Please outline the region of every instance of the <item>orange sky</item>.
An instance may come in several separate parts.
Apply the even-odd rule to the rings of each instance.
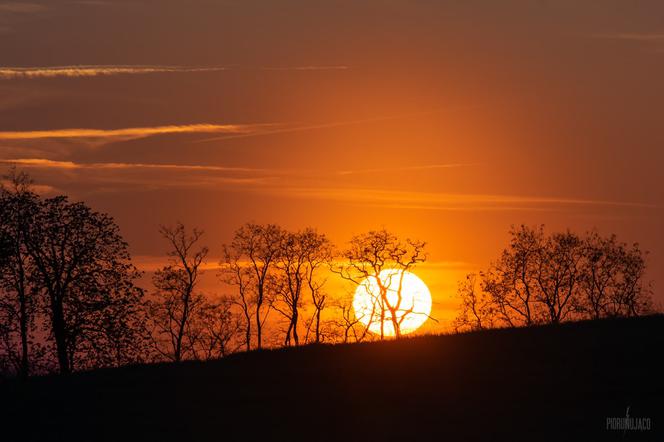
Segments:
[[[65,192],[115,216],[136,257],[151,263],[165,251],[157,232],[158,224],[178,221],[204,228],[213,256],[243,221],[275,222],[293,229],[314,225],[341,246],[352,234],[383,226],[403,236],[419,237],[429,242],[430,263],[418,272],[431,288],[439,317],[449,317],[457,280],[466,272],[486,267],[505,245],[510,224],[545,224],[551,229],[600,230],[650,249],[649,266],[659,303],[664,261],[662,168],[664,132],[664,5],[660,2],[605,1],[507,2],[351,1],[326,2],[294,1],[144,1],[0,3],[0,160],[17,162],[32,174],[44,193]]]

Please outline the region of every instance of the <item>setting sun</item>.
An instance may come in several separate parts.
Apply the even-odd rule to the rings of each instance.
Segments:
[[[395,336],[395,331],[391,311],[395,312],[395,318],[400,327],[401,334],[407,334],[416,330],[428,319],[432,304],[431,295],[427,286],[421,279],[411,272],[392,269],[380,271],[378,277],[372,276],[365,279],[356,289],[353,302],[353,307],[357,318],[374,334],[381,334],[381,327],[385,336]],[[381,296],[381,285],[385,291],[384,296]]]
[[[655,440],[664,427],[664,377],[658,360],[664,344],[664,0],[343,1],[269,0],[0,0],[0,441],[317,441],[410,441]]]

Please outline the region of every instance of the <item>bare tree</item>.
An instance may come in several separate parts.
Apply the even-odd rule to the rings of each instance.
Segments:
[[[157,291],[158,300],[150,302],[150,308],[152,321],[158,335],[166,336],[166,346],[159,339],[156,344],[156,350],[164,356],[177,362],[187,357],[196,357],[197,335],[201,332],[196,330],[193,318],[205,304],[205,299],[201,293],[196,292],[201,272],[201,268],[208,253],[208,247],[197,245],[204,232],[194,228],[190,234],[182,223],[178,223],[173,228],[164,226],[160,227],[160,233],[168,242],[171,248],[167,253],[170,259],[171,263],[155,272],[153,279],[153,283]]]
[[[231,298],[233,303],[240,308],[243,320],[240,328],[244,335],[244,344],[246,351],[251,351],[252,333],[252,322],[254,315],[255,304],[256,298],[253,291],[257,285],[253,280],[254,274],[248,264],[243,263],[241,252],[224,244],[224,255],[221,265],[221,270],[218,276],[226,284],[237,287],[238,292],[236,297]]]
[[[197,329],[196,346],[195,357],[205,359],[210,359],[223,357],[235,352],[242,346],[242,342],[238,343],[237,339],[238,333],[241,329],[241,322],[233,310],[234,302],[226,298],[222,298],[216,302],[212,302],[206,301],[196,314],[196,320],[193,327]]]
[[[332,262],[333,254],[333,248],[331,242],[322,234],[318,234],[315,230],[307,229],[303,234],[302,240],[305,244],[305,249],[309,251],[305,254],[306,268],[306,279],[314,311],[307,327],[307,340],[311,329],[313,325],[314,344],[322,341],[322,323],[321,318],[324,310],[327,306],[327,294],[324,289],[327,280],[316,275],[320,269],[324,267],[329,269]]]
[[[537,263],[535,271],[535,277],[537,284],[535,300],[545,306],[546,323],[558,323],[565,319],[571,310],[572,302],[577,293],[580,279],[580,268],[583,257],[582,241],[577,235],[568,231],[564,233],[555,233],[548,237],[537,255]]]
[[[299,330],[300,308],[303,304],[304,291],[308,290],[314,307],[314,319],[308,322],[307,335],[312,324],[314,328],[315,342],[320,342],[321,332],[321,313],[325,306],[325,294],[322,289],[326,280],[317,278],[317,272],[321,266],[329,262],[331,254],[330,244],[326,237],[313,229],[309,228],[295,233],[284,232],[282,248],[278,256],[275,268],[277,286],[278,302],[274,306],[288,321],[284,345],[300,345]]]
[[[582,265],[582,276],[579,281],[581,293],[580,298],[576,300],[576,310],[596,319],[607,316],[632,316],[648,312],[652,309],[650,285],[645,281],[646,259],[638,244],[630,247],[618,241],[615,235],[603,237],[595,231],[588,234],[584,241],[584,251],[585,259]]]
[[[481,273],[483,290],[490,294],[494,302],[496,311],[502,321],[511,326],[520,325],[531,325],[537,320],[536,307],[536,292],[537,283],[536,276],[539,265],[538,261],[544,247],[544,234],[542,225],[537,229],[532,229],[521,225],[518,229],[513,227],[510,232],[511,236],[510,245],[502,254],[499,260],[492,265],[487,273]]]
[[[610,314],[620,316],[636,316],[653,312],[652,297],[652,286],[650,282],[645,281],[646,264],[645,253],[642,252],[638,244],[634,244],[629,250],[626,246],[624,249],[623,261],[621,270],[622,276],[618,283],[619,289],[614,292],[614,296],[612,297],[614,309]]]
[[[617,241],[615,236],[602,237],[594,231],[583,238],[569,231],[544,236],[543,226],[536,229],[521,226],[510,231],[512,237],[509,246],[487,272],[480,273],[481,291],[475,291],[475,277],[471,276],[468,284],[461,287],[460,296],[462,304],[457,323],[475,328],[482,328],[489,317],[497,324],[510,326],[529,325],[541,322],[558,323],[571,318],[598,318],[608,316],[633,316],[652,311],[652,293],[650,285],[645,281],[645,255],[636,244],[631,247]]]
[[[353,298],[352,294],[333,301],[334,306],[338,312],[337,319],[333,322],[337,331],[337,339],[344,343],[353,342],[362,342],[367,338],[369,330],[369,326],[364,326],[354,312],[352,302]]]
[[[461,303],[459,314],[454,322],[454,326],[457,332],[464,329],[477,330],[481,330],[493,327],[494,308],[490,298],[486,292],[478,289],[477,274],[469,274],[464,281],[459,283],[458,293]]]
[[[240,291],[240,296],[246,297],[240,302],[253,305],[254,324],[256,332],[256,348],[261,350],[263,341],[263,327],[271,309],[274,298],[274,294],[270,292],[270,285],[272,281],[272,273],[281,249],[284,236],[283,230],[278,226],[272,224],[264,225],[248,223],[236,230],[233,240],[230,245],[223,245],[231,259],[231,268],[235,265],[246,265],[251,275],[250,279],[242,279],[242,281],[251,281],[251,287],[246,287]],[[251,290],[252,300],[247,299],[247,289]],[[241,283],[238,277],[232,279],[237,284]],[[235,272],[237,276],[242,276],[242,273]],[[264,312],[263,307],[267,307]]]
[[[370,293],[374,298],[373,305],[376,315],[375,320],[379,321],[381,340],[385,335],[385,323],[390,322],[396,338],[401,337],[401,325],[406,317],[410,314],[424,314],[420,312],[413,312],[414,305],[404,305],[402,290],[405,272],[411,270],[416,264],[426,261],[426,256],[424,252],[425,242],[407,239],[403,242],[393,234],[384,229],[377,231],[371,231],[365,234],[355,236],[351,239],[349,248],[342,253],[345,262],[333,270],[343,278],[358,285],[365,284],[369,280],[375,281],[379,293]],[[390,270],[385,281],[381,276],[382,270]],[[392,301],[387,293],[391,288],[396,295]]]

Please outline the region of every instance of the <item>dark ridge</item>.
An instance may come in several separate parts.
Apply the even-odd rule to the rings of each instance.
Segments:
[[[217,361],[135,366],[80,373],[64,378],[52,376],[0,384],[1,441],[96,441],[357,440],[530,440],[661,440],[664,423],[664,315],[638,318],[589,321],[552,326],[484,331],[457,335],[427,336],[384,342],[346,345],[322,345],[239,354]],[[628,406],[632,418],[650,418],[650,431],[607,431],[607,418],[626,416]]]

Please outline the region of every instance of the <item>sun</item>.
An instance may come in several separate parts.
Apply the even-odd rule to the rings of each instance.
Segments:
[[[382,329],[385,336],[394,336],[395,332],[390,307],[395,310],[396,321],[401,323],[399,327],[401,334],[411,333],[419,328],[428,318],[431,311],[432,301],[429,289],[421,279],[411,272],[394,269],[380,271],[378,276],[373,275],[366,278],[359,284],[355,292],[353,303],[354,312],[359,321],[368,327],[369,331],[375,334],[381,334],[381,311],[383,311]],[[382,300],[380,285],[387,289],[385,294],[386,302]],[[399,304],[399,287],[401,283],[401,301]]]

